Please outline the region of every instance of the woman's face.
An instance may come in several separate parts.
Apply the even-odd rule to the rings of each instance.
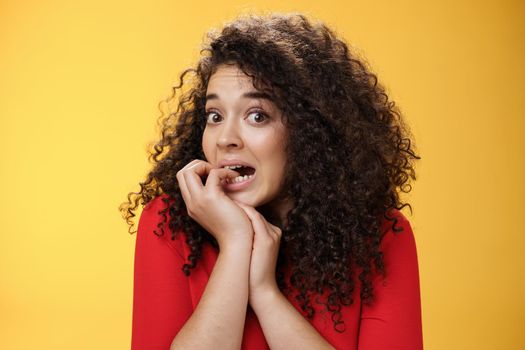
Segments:
[[[215,166],[222,167],[226,165],[243,165],[248,167],[235,170],[247,175],[239,182],[231,182],[223,185],[223,190],[229,197],[254,207],[261,206],[277,198],[281,191],[284,180],[284,174],[286,161],[285,146],[285,137],[286,131],[281,119],[282,113],[269,98],[254,88],[251,78],[244,74],[236,65],[220,65],[210,79],[207,88],[205,109],[206,113],[206,125],[202,140],[202,147],[207,161]]]

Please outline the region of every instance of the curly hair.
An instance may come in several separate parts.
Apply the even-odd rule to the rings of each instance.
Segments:
[[[395,212],[410,204],[401,201],[400,192],[411,192],[410,181],[415,179],[414,161],[421,158],[415,153],[411,135],[398,109],[363,60],[350,51],[349,46],[322,22],[314,22],[300,14],[251,15],[242,16],[227,24],[219,31],[213,30],[209,32],[196,67],[184,70],[166,103],[175,102],[176,110],[162,113],[159,119],[161,139],[150,147],[148,159],[154,164],[144,182],[140,182],[140,192],[130,192],[119,208],[132,233],[134,213],[140,202],[143,206],[161,194],[167,195],[163,200],[167,206],[160,213],[165,220],[158,226],[161,236],[169,213],[169,227],[172,239],[183,230],[190,253],[182,269],[187,276],[200,260],[203,245],[208,243],[218,249],[216,240],[188,215],[175,174],[193,159],[205,159],[201,145],[205,122],[206,89],[211,76],[220,64],[233,63],[252,78],[256,89],[268,91],[283,114],[283,121],[289,136],[286,146],[287,162],[284,188],[293,199],[294,207],[287,213],[277,265],[277,283],[284,293],[295,290],[295,297],[305,315],[310,318],[316,313],[311,304],[312,295],[329,311],[336,331],[345,331],[340,308],[352,304],[355,285],[359,283],[361,301],[368,303],[373,301],[372,275],[376,272],[385,273],[380,247],[382,223],[389,219],[394,232],[399,231]],[[285,281],[284,265],[291,267],[289,277]]]

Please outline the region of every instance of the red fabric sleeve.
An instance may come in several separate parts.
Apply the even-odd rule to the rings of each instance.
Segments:
[[[390,228],[383,237],[381,244],[386,274],[385,279],[380,275],[374,276],[373,285],[375,298],[373,303],[368,306],[363,304],[361,314],[361,323],[359,335],[359,350],[377,350],[381,349],[400,350],[418,350],[423,349],[419,279],[417,255],[414,236],[410,224],[399,211],[396,216],[398,220],[396,227],[402,227],[403,231],[395,232]],[[392,221],[387,223],[391,227]]]
[[[171,241],[171,235],[166,223],[164,227],[164,235],[160,237],[154,234],[153,230],[161,231],[156,227],[163,217],[157,213],[166,206],[158,196],[146,205],[140,217],[137,234],[135,250],[132,331],[131,350],[168,350],[173,339],[192,313],[192,306],[187,278],[183,273],[181,269],[184,259],[179,240]]]

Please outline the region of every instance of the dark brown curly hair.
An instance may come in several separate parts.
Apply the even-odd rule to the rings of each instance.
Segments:
[[[280,110],[289,136],[286,147],[288,158],[285,183],[286,194],[293,197],[294,206],[288,213],[283,231],[276,276],[280,289],[286,293],[295,290],[295,297],[307,317],[312,318],[315,312],[310,302],[312,296],[328,295],[320,302],[330,311],[335,330],[344,332],[344,323],[341,319],[341,307],[352,304],[354,287],[359,284],[361,301],[369,304],[373,299],[372,276],[374,271],[385,273],[380,246],[383,220],[390,220],[392,229],[397,232],[395,212],[410,204],[401,202],[399,193],[411,191],[410,181],[415,179],[414,161],[421,158],[416,155],[409,131],[398,109],[365,63],[349,50],[349,46],[322,22],[314,22],[300,14],[274,14],[266,16],[248,15],[226,24],[222,30],[209,32],[196,67],[184,70],[166,103],[175,102],[176,110],[163,112],[159,119],[161,139],[150,147],[149,158],[154,166],[140,186],[140,192],[131,192],[119,209],[132,230],[134,213],[139,204],[145,205],[159,195],[167,195],[163,200],[167,206],[160,213],[165,220],[159,226],[161,236],[168,213],[171,239],[180,231],[185,232],[190,253],[182,269],[187,276],[200,260],[203,244],[210,244],[218,249],[216,240],[188,215],[175,174],[193,159],[205,159],[201,145],[205,122],[206,89],[210,78],[219,65],[232,62],[253,79],[254,86],[269,93]],[[284,265],[290,266],[290,278],[285,282]]]

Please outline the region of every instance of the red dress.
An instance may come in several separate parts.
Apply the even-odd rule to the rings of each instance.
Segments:
[[[132,325],[132,350],[167,350],[175,336],[195,309],[207,283],[217,257],[216,251],[208,244],[203,247],[202,259],[188,277],[183,274],[181,268],[188,255],[189,249],[180,233],[173,242],[166,225],[162,236],[158,236],[153,233],[162,217],[158,212],[166,206],[159,196],[146,205],[140,217],[135,248],[133,316]],[[311,305],[317,310],[313,319],[307,319],[323,337],[337,349],[382,350],[417,350],[423,348],[419,281],[417,257],[415,242],[410,224],[401,212],[397,211],[398,223],[405,230],[395,234],[390,228],[380,243],[386,270],[386,279],[379,275],[374,276],[373,282],[375,301],[369,306],[362,304],[359,298],[359,288],[357,283],[354,293],[354,303],[341,309],[346,331],[342,333],[335,332],[329,313],[320,312],[324,306]],[[256,350],[261,349],[269,349],[256,316],[252,309],[248,307],[242,344],[242,349]],[[294,298],[289,297],[289,301],[299,310]],[[385,221],[385,225],[391,226],[391,221]]]

